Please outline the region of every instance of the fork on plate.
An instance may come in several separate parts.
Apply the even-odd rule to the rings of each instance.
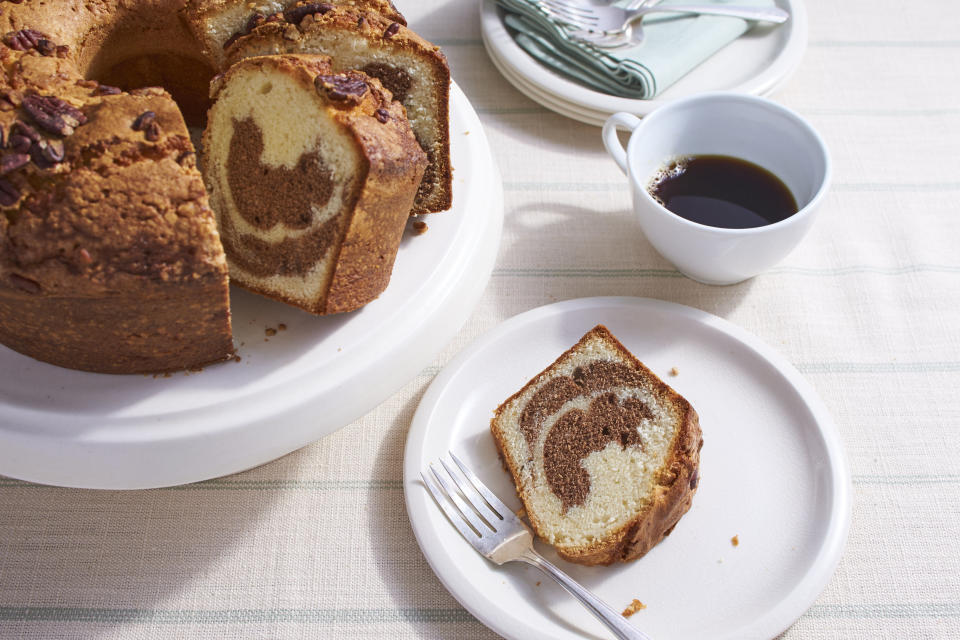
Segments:
[[[648,14],[658,12],[687,13],[738,17],[750,20],[777,23],[783,23],[789,19],[789,13],[781,8],[718,4],[699,4],[643,5],[634,9],[625,9],[613,6],[592,4],[584,0],[536,0],[535,4],[556,22],[565,24],[576,30],[570,36],[599,44],[615,42],[628,35],[635,43],[642,41],[642,28],[638,21]]]
[[[453,464],[442,458],[438,461],[444,470],[439,472],[433,463],[429,464],[429,471],[420,473],[423,482],[449,520],[477,551],[498,565],[511,561],[521,561],[534,566],[556,581],[600,620],[621,640],[651,640],[648,636],[637,630],[618,613],[535,551],[532,545],[533,536],[528,527],[491,491],[479,479],[474,473],[451,452],[448,453]]]

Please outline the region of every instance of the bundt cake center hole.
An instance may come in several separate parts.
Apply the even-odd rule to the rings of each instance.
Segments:
[[[188,126],[204,128],[207,111],[211,104],[209,96],[209,84],[215,73],[214,69],[203,60],[174,53],[158,52],[134,55],[120,59],[107,59],[105,55],[99,54],[91,62],[86,76],[103,84],[117,87],[126,91],[145,87],[160,86],[170,93],[182,112]]]

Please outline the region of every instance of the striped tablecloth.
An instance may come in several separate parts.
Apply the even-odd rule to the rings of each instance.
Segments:
[[[188,486],[139,492],[96,492],[43,487],[0,477],[0,638],[441,638],[495,638],[445,591],[426,563],[413,538],[401,495],[403,443],[416,405],[439,368],[472,340],[519,312],[562,299],[598,295],[646,296],[682,303],[725,317],[777,348],[809,379],[835,416],[852,469],[854,498],[852,526],[844,558],[825,592],[783,638],[960,638],[960,392],[960,4],[942,0],[904,6],[891,0],[807,0],[811,41],[801,68],[774,98],[806,115],[822,133],[834,153],[834,184],[813,232],[784,263],[747,283],[720,289],[684,279],[649,247],[631,216],[627,184],[601,147],[599,130],[558,116],[525,98],[498,75],[482,49],[475,0],[399,1],[414,28],[444,48],[458,82],[479,112],[503,175],[506,198],[505,229],[499,257],[489,288],[469,321],[433,364],[370,414],[314,445],[250,472]]]

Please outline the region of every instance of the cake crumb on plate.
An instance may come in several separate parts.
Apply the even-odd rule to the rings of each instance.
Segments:
[[[630,617],[639,611],[648,608],[639,599],[634,598],[630,604],[626,607],[622,613],[623,616],[628,618]]]

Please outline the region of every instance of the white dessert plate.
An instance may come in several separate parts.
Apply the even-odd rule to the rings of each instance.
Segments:
[[[803,0],[776,0],[776,4],[791,13],[791,18],[787,23],[774,27],[759,25],[722,49],[652,100],[642,100],[618,97],[598,92],[556,73],[529,56],[512,38],[503,22],[494,0],[481,0],[481,31],[484,44],[491,57],[497,56],[497,68],[507,67],[513,74],[505,76],[516,88],[544,106],[570,117],[569,109],[557,110],[555,102],[580,107],[573,112],[591,111],[589,122],[599,126],[612,113],[623,111],[643,116],[667,101],[707,91],[727,90],[767,96],[782,85],[801,62],[807,43],[808,22]],[[555,97],[555,101],[547,101],[542,98],[543,94]],[[587,122],[586,116],[576,119]]]
[[[104,375],[69,370],[44,364],[0,346],[0,474],[46,484],[93,488],[128,489],[175,485],[216,477],[268,462],[349,424],[379,404],[428,364],[471,314],[489,278],[498,250],[503,216],[502,185],[479,119],[459,87],[451,91],[451,153],[455,171],[453,210],[424,217],[429,229],[421,236],[408,231],[399,250],[390,285],[381,297],[355,313],[320,318],[235,288],[231,291],[234,335],[241,360],[213,365],[198,373],[177,373],[169,377]]]
[[[698,412],[705,442],[701,454],[701,480],[692,507],[671,534],[645,556],[633,563],[607,567],[583,567],[559,560],[550,548],[537,542],[538,549],[619,611],[636,599],[647,605],[630,620],[655,640],[770,639],[786,629],[812,604],[833,574],[844,548],[850,517],[850,479],[838,434],[824,405],[792,365],[756,337],[716,316],[685,306],[651,299],[620,297],[576,299],[545,306],[507,320],[460,353],[439,374],[422,399],[411,426],[404,460],[404,489],[409,516],[420,547],[438,577],[463,606],[497,633],[513,639],[609,638],[608,633],[582,606],[534,568],[513,563],[498,567],[477,554],[446,519],[419,479],[419,471],[451,449],[512,508],[520,506],[511,481],[500,463],[488,426],[493,410],[598,323],[603,323],[644,363],[689,400]]]

